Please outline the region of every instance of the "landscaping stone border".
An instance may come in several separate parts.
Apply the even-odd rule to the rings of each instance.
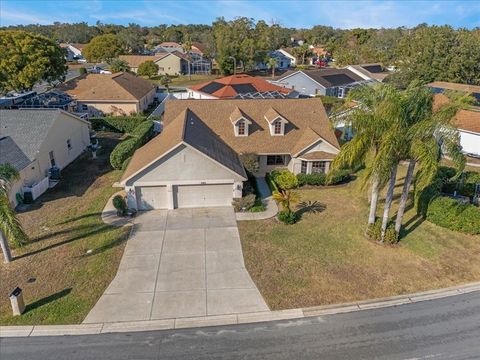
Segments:
[[[480,291],[480,282],[441,289],[383,298],[340,304],[312,307],[275,311],[271,311],[226,315],[146,321],[89,324],[67,325],[10,326],[0,326],[0,337],[22,337],[45,336],[79,335],[130,332],[165,330],[230,325],[294,319],[323,316],[379,308],[390,307],[431,300]]]

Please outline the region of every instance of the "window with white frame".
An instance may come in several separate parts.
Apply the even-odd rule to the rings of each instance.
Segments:
[[[325,173],[326,166],[326,162],[324,161],[315,161],[313,162],[312,163],[312,173]]]
[[[268,155],[267,158],[267,165],[271,166],[272,165],[284,165],[284,156],[282,155]]]
[[[306,161],[301,161],[301,173],[306,174],[307,174],[308,164],[308,162]]]

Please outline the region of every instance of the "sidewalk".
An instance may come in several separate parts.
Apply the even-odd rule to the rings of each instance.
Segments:
[[[236,217],[237,221],[243,221],[260,220],[272,218],[276,215],[278,211],[278,207],[276,203],[271,196],[271,192],[266,181],[264,177],[257,177],[256,179],[258,191],[259,191],[262,198],[262,202],[265,204],[266,210],[262,212],[237,212]]]

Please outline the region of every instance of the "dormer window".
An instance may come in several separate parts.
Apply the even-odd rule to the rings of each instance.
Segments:
[[[274,134],[277,135],[282,135],[282,122],[280,120],[276,120],[273,124],[274,130]]]
[[[239,120],[237,124],[237,130],[238,136],[245,136],[246,134],[246,125],[244,120]]]
[[[284,118],[281,114],[271,107],[267,111],[264,116],[267,121],[269,125],[270,133],[273,136],[283,136],[285,133],[285,129],[286,125],[288,122],[288,120]]]

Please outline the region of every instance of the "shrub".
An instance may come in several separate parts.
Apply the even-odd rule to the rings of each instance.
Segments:
[[[260,202],[259,204],[256,204],[249,209],[250,212],[261,212],[266,211],[266,208],[264,204]]]
[[[470,234],[480,234],[480,209],[470,204],[463,204],[453,198],[437,196],[430,203],[426,215],[427,220],[439,226],[452,230]]]
[[[294,212],[284,211],[280,211],[277,216],[279,220],[285,224],[290,225],[296,223],[298,219],[298,215]]]
[[[108,117],[92,118],[89,119],[92,125],[92,129],[99,130],[103,127],[105,127],[116,132],[126,133],[130,133],[139,126],[143,122],[147,119],[143,116],[106,116]]]
[[[368,237],[372,240],[377,242],[381,242],[381,229],[382,223],[381,219],[377,219],[374,224],[369,224],[366,232]],[[385,233],[384,243],[391,244],[395,244],[399,241],[399,237],[395,230],[395,225],[392,223],[387,226]]]
[[[153,121],[142,121],[131,133],[132,137],[121,142],[114,148],[110,155],[110,163],[114,169],[122,169],[125,162],[132,156],[136,149],[137,149],[146,143],[151,138],[153,127]]]
[[[342,183],[349,180],[350,178],[351,170],[349,169],[343,169],[341,170],[337,170],[332,172],[329,177],[329,184],[332,185]]]
[[[154,77],[152,76],[158,75],[159,67],[157,64],[150,60],[149,60],[140,64],[138,68],[137,73],[139,76],[146,76],[149,78]]]
[[[232,203],[233,206],[235,211],[238,212],[244,210],[248,210],[254,206],[256,199],[256,198],[255,194],[250,194],[248,195],[238,199],[234,199]]]
[[[279,190],[278,187],[275,182],[273,178],[271,173],[267,173],[265,177],[267,183],[272,193]]]
[[[87,73],[87,69],[85,67],[81,67],[80,69],[79,67],[79,74],[82,75],[86,74]]]
[[[301,174],[297,174],[298,184],[299,186],[308,185],[312,185],[316,186],[321,185],[325,185],[326,181],[326,175],[323,173],[305,174],[299,173]]]
[[[112,199],[113,205],[117,211],[117,214],[121,216],[124,216],[126,212],[127,208],[127,205],[125,200],[123,196],[119,195],[117,195]]]
[[[259,166],[258,155],[257,155],[253,153],[245,153],[247,154],[242,154],[240,157],[241,160],[243,165],[248,173],[252,174],[258,172],[259,168]]]
[[[289,190],[298,187],[298,180],[296,176],[291,172],[290,171],[285,169],[276,174],[274,180],[279,188],[283,190]]]

